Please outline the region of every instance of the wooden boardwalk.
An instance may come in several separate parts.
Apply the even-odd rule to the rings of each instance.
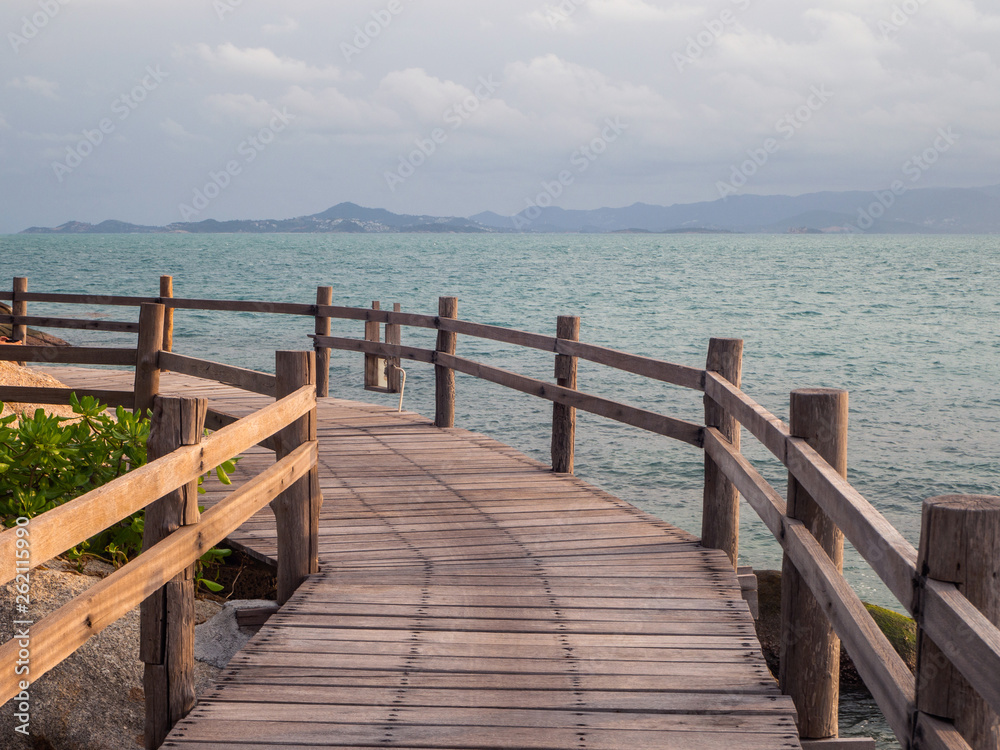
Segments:
[[[170,734],[163,747],[197,750],[204,748],[469,748],[747,750],[799,747],[792,702],[780,694],[765,665],[748,610],[725,553],[700,547],[697,539],[571,476],[561,475],[496,441],[459,429],[440,430],[418,415],[337,399],[322,399],[318,409],[323,508],[320,529],[320,573],[311,577],[233,660],[216,688]],[[269,400],[203,381],[164,373],[162,392],[206,396],[218,410],[244,414]],[[230,538],[259,557],[273,558],[276,552],[273,516],[265,510]],[[70,386],[128,387],[132,374],[67,368],[52,372]],[[274,459],[263,449],[241,461],[241,471]]]

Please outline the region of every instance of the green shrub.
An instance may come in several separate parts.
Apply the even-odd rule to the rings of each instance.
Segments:
[[[102,485],[147,462],[146,446],[150,429],[150,414],[133,413],[119,406],[114,415],[107,413],[107,407],[88,395],[80,401],[74,392],[70,397],[75,418],[56,417],[39,408],[31,417],[24,416],[15,427],[16,415],[0,419],[0,519],[5,527],[13,526],[19,517],[34,517]],[[141,553],[144,510],[122,520],[66,553],[73,560],[87,553],[119,566]],[[204,577],[204,571],[218,565],[231,551],[213,548],[198,561],[198,581],[210,590],[217,591],[222,588]],[[230,460],[216,470],[221,482],[229,484],[228,472],[233,471],[235,460]]]

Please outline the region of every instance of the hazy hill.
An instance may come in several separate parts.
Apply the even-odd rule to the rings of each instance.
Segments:
[[[72,221],[54,228],[31,227],[26,233],[142,233],[165,232],[206,233],[317,233],[480,232],[677,232],[686,231],[781,232],[796,231],[897,233],[959,233],[982,234],[1000,233],[1000,185],[980,188],[934,188],[909,190],[899,195],[886,191],[819,192],[797,196],[736,195],[715,201],[664,206],[636,203],[628,207],[572,210],[555,207],[527,210],[511,217],[487,211],[468,218],[394,214],[387,210],[342,203],[316,214],[287,219],[180,222],[161,227],[141,226],[118,221],[105,221],[96,225]]]

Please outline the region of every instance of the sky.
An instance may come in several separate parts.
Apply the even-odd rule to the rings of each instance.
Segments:
[[[0,232],[107,218],[154,225],[206,219],[285,218],[316,213],[344,200],[403,213],[468,216],[488,209],[507,216],[534,205],[579,208],[707,201],[734,194],[797,194],[827,190],[881,190],[900,179],[918,187],[966,187],[1000,184],[1000,5],[982,0],[715,0],[709,3],[659,0],[507,0],[491,3],[447,0],[2,0],[0,24]]]

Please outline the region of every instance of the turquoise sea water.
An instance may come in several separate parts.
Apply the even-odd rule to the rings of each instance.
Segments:
[[[553,334],[557,314],[581,315],[583,341],[702,367],[709,336],[745,338],[744,391],[785,420],[789,390],[801,387],[845,387],[851,394],[849,480],[916,546],[921,500],[948,493],[1000,494],[1000,240],[996,237],[721,235],[125,235],[58,237],[0,235],[0,257],[9,276],[28,275],[31,291],[157,295],[159,274],[173,274],[176,296],[314,302],[316,285],[333,285],[335,304],[366,306],[373,300],[402,303],[404,311],[435,313],[438,296],[457,295],[461,318]],[[585,479],[691,532],[700,533],[702,458],[698,451],[654,435],[582,413],[578,430],[577,473]],[[272,369],[273,349],[308,348],[312,319],[177,311],[175,351],[260,369]],[[457,425],[489,434],[542,460],[548,460],[550,404],[458,375]],[[699,394],[580,362],[580,389],[694,420],[703,414]],[[551,380],[552,356],[460,337],[458,353]],[[780,567],[778,545],[745,505],[741,533],[741,561],[758,569]],[[393,404],[396,397],[363,392],[361,355],[334,352],[332,394]],[[845,566],[848,579],[865,599],[901,610],[856,553],[849,549]],[[433,378],[428,367],[409,363],[405,407],[430,415],[433,410]],[[745,432],[746,452],[783,493],[785,473]],[[132,343],[135,337],[66,332],[61,335],[77,343]],[[334,335],[362,337],[362,325],[334,320]],[[432,333],[404,328],[404,343],[432,345]],[[103,308],[93,313],[116,320],[135,314],[126,308]],[[33,315],[61,309],[31,304]]]

